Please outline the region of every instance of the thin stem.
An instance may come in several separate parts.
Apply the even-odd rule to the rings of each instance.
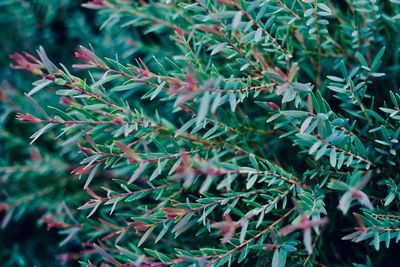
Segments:
[[[212,261],[208,262],[206,266],[212,266],[218,261],[226,257],[235,252],[237,252],[243,249],[246,245],[255,240],[256,240],[266,233],[270,231],[277,225],[288,217],[295,209],[295,208],[290,209],[287,213],[283,215],[277,220],[269,226],[253,237],[247,240],[236,247],[223,254],[218,256],[214,259]]]

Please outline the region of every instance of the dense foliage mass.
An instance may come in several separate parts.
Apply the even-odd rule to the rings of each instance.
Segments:
[[[104,20],[101,28],[118,36],[120,29],[128,30],[130,36],[116,55],[99,43],[76,49],[77,62],[71,68],[53,62],[41,46],[36,53],[12,54],[13,68],[27,71],[39,77],[25,97],[35,111],[18,110],[17,120],[41,126],[31,137],[31,144],[42,143],[57,147],[59,163],[42,164],[53,178],[43,180],[42,190],[25,196],[22,209],[14,194],[9,193],[5,204],[1,206],[5,213],[3,227],[30,205],[31,198],[37,199],[45,213],[40,221],[66,237],[60,244],[71,248],[58,256],[61,261],[72,263],[77,261],[86,266],[268,266],[388,266],[400,238],[398,143],[400,120],[399,66],[400,2],[396,0],[386,1],[246,0],[142,1],[112,0],[93,0],[82,6],[96,10]],[[44,198],[48,186],[71,184],[71,188],[65,190],[66,202]],[[29,186],[29,170],[17,180],[6,179],[6,191],[16,186]],[[61,104],[50,105],[41,99],[42,94],[58,97]],[[71,171],[79,180],[64,174],[79,161]]]
[[[81,2],[74,0],[0,0],[0,24],[2,31],[0,42],[1,51],[0,60],[0,224],[0,266],[54,266],[59,255],[76,247],[74,243],[67,243],[59,248],[57,244],[65,238],[57,234],[57,229],[47,230],[41,217],[65,208],[64,204],[74,210],[77,204],[85,201],[86,196],[79,191],[81,187],[70,173],[79,163],[80,155],[75,153],[76,145],[65,145],[62,139],[55,139],[56,132],[48,140],[42,139],[30,145],[29,135],[40,129],[41,125],[27,125],[14,120],[17,112],[33,113],[34,111],[24,95],[28,91],[36,77],[21,71],[13,71],[10,67],[10,54],[19,51],[33,51],[42,44],[54,61],[70,66],[74,60],[74,50],[81,44],[91,43],[102,51],[109,53],[119,53],[121,58],[130,55],[128,50],[132,48],[128,41],[132,36],[125,31],[118,28],[109,28],[97,31],[103,20],[101,16],[94,17],[95,11],[81,8]],[[35,94],[35,100],[48,105],[61,106],[60,97],[52,93]]]

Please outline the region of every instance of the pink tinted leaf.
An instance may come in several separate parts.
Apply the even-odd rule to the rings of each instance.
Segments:
[[[118,261],[115,259],[110,255],[102,248],[96,244],[93,244],[93,245],[95,248],[96,252],[100,254],[103,258],[104,259],[109,262],[115,265],[116,266],[121,266],[122,264]]]
[[[342,214],[346,214],[350,206],[351,201],[352,197],[352,196],[351,192],[348,192],[344,193],[339,202],[339,209],[344,213]]]

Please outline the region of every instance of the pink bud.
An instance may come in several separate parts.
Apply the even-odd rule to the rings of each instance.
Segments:
[[[272,109],[277,110],[281,109],[280,108],[278,105],[272,102],[265,102],[266,105]]]
[[[44,74],[43,77],[44,78],[51,81],[55,81],[56,79],[56,78],[50,75]]]
[[[53,220],[55,219],[49,216],[44,216],[42,219],[42,220],[47,226],[47,230],[49,230],[53,228],[58,228],[60,229],[69,227],[64,222],[60,222]]]
[[[40,65],[42,65],[42,62],[38,59],[32,55],[25,51],[23,53],[25,57],[36,63]]]
[[[103,0],[92,0],[87,3],[83,4],[84,7],[91,9],[100,9],[104,7],[105,7],[105,1]]]
[[[10,55],[10,59],[16,63],[12,65],[13,68],[18,69],[23,69],[28,71],[34,74],[40,75],[42,74],[41,65],[32,63],[25,57],[22,55],[18,53],[15,53]]]
[[[60,99],[60,103],[65,105],[68,106],[72,104],[73,100],[71,98],[67,97],[61,97]]]
[[[145,222],[135,221],[136,222],[132,222],[128,225],[131,226],[135,227],[138,231],[143,232],[147,230],[150,226],[146,223]]]
[[[79,147],[80,151],[85,154],[93,154],[95,153],[92,149],[85,147]]]
[[[38,118],[30,114],[27,114],[17,113],[16,118],[17,120],[27,122],[40,122],[42,121]]]
[[[183,31],[179,26],[175,25],[174,24],[173,28],[177,35],[182,38],[183,36]]]
[[[89,57],[82,51],[84,50],[79,50],[81,51],[77,51],[75,52],[75,56],[76,58],[81,60],[87,63],[91,63],[91,61]]]
[[[287,81],[288,80],[288,76],[282,71],[279,69],[277,69],[276,71],[276,75],[277,73],[283,80]]]
[[[36,150],[35,150],[31,152],[31,156],[32,160],[36,161],[40,161],[41,159],[40,153]]]
[[[112,233],[111,233],[101,238],[102,241],[107,240],[108,240],[119,234],[119,232],[117,231]]]
[[[61,261],[61,262],[65,264],[66,263],[72,261],[74,258],[72,253],[68,252],[66,253],[65,253],[57,255],[57,259]]]
[[[277,245],[267,245],[263,248],[266,250],[275,250],[277,247]]]
[[[118,118],[114,119],[113,119],[112,123],[116,125],[122,125],[124,122],[122,119]]]
[[[197,82],[193,75],[186,75],[186,84],[187,82],[186,86],[188,90],[189,91],[194,92],[192,91],[197,91]]]
[[[0,211],[7,211],[9,208],[9,206],[5,204],[1,204],[0,202]]]
[[[87,166],[82,166],[78,167],[71,171],[71,174],[77,175],[81,175],[87,173],[93,166],[94,165],[91,165]]]

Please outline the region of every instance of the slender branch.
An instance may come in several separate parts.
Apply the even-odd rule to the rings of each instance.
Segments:
[[[223,254],[218,256],[214,259],[209,262],[208,262],[206,266],[212,266],[218,261],[226,257],[235,252],[242,250],[245,246],[251,242],[256,240],[266,233],[270,231],[277,225],[288,217],[295,209],[295,208],[290,209],[287,213],[283,215],[277,220],[269,226],[263,230],[253,237],[247,240],[236,247]]]

